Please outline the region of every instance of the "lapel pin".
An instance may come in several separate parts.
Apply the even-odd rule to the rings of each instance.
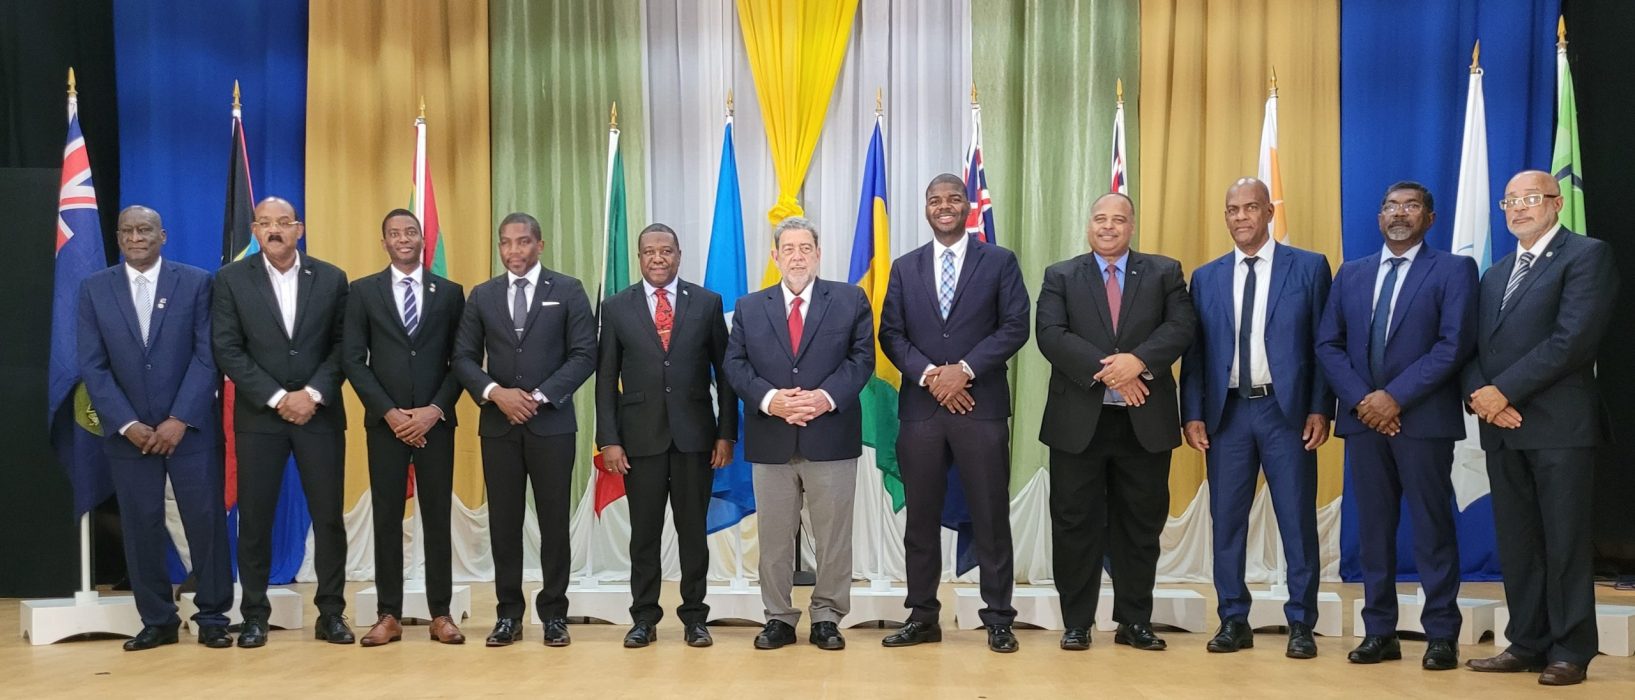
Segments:
[[[436,286],[435,282],[431,282],[428,286],[428,293],[436,293]]]
[[[1553,251],[1549,251],[1545,253],[1545,257],[1550,258],[1548,257],[1553,257],[1554,253]]]
[[[165,309],[168,299],[166,298],[160,298],[157,303],[157,309]]]
[[[305,274],[309,276],[313,274],[312,269],[310,268],[303,268],[303,274]]]

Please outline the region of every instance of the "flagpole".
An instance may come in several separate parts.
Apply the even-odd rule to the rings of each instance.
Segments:
[[[90,514],[88,510],[80,519],[80,590],[76,594],[76,603],[85,603],[94,601],[98,596],[92,587],[91,556],[91,533]],[[68,112],[71,119],[77,111],[77,83],[74,67],[68,67]]]

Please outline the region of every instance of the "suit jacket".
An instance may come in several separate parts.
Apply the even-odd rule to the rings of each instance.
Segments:
[[[1113,331],[1099,256],[1089,253],[1051,265],[1045,272],[1036,315],[1038,345],[1052,369],[1039,439],[1051,447],[1078,454],[1090,446],[1101,411],[1106,386],[1092,378],[1102,369],[1101,359],[1128,351],[1144,362],[1151,376],[1145,382],[1151,393],[1143,406],[1128,408],[1130,420],[1142,448],[1149,452],[1165,452],[1180,445],[1180,426],[1174,377],[1171,368],[1192,342],[1196,331],[1196,316],[1179,262],[1167,257],[1129,251],[1117,332]]]
[[[352,282],[347,302],[342,358],[344,372],[365,407],[365,426],[371,428],[383,423],[385,415],[393,409],[434,405],[442,411],[444,421],[451,427],[457,425],[455,408],[459,397],[459,384],[450,367],[456,332],[465,304],[462,286],[423,269],[418,308],[419,323],[413,336],[405,330],[399,308],[402,293],[394,287],[393,271],[389,268]]]
[[[145,348],[124,263],[95,273],[82,282],[78,296],[77,357],[84,383],[103,428],[105,453],[111,457],[135,459],[141,457],[141,451],[117,431],[132,420],[154,427],[173,416],[189,426],[176,451],[178,455],[214,449],[216,430],[215,404],[217,372],[210,344],[211,279],[208,271],[166,259],[161,262],[153,294],[153,307],[150,318],[149,342]]]
[[[503,388],[520,388],[529,392],[540,391],[548,400],[526,425],[529,431],[538,436],[569,434],[578,431],[572,401],[574,391],[593,373],[596,361],[596,323],[581,281],[541,266],[522,339],[517,339],[511,314],[508,274],[501,274],[475,287],[464,308],[453,354],[453,371],[461,384],[481,406],[479,436],[490,437],[506,434],[512,426],[498,406],[481,398],[484,390],[492,382]]]
[[[1336,402],[1316,361],[1314,350],[1317,330],[1331,286],[1331,272],[1326,256],[1278,243],[1269,276],[1257,268],[1257,283],[1267,285],[1264,340],[1274,390],[1273,396],[1289,426],[1302,426],[1307,416],[1317,414],[1333,418]],[[1203,421],[1209,434],[1218,429],[1228,394],[1232,364],[1238,355],[1238,330],[1234,321],[1239,305],[1234,299],[1236,253],[1229,253],[1195,270],[1189,293],[1198,313],[1197,338],[1182,360],[1180,389],[1182,422]]]
[[[746,460],[770,465],[787,463],[797,454],[810,461],[827,461],[857,458],[861,453],[861,408],[858,395],[874,372],[875,354],[871,307],[860,287],[815,279],[798,352],[792,352],[781,283],[747,295],[737,300],[725,361],[727,379],[746,403],[744,422]],[[804,427],[792,426],[780,418],[760,413],[759,404],[769,390],[795,388],[826,391],[835,404],[835,410],[815,418]]]
[[[1495,385],[1523,416],[1522,426],[1510,431],[1482,422],[1479,430],[1484,450],[1594,447],[1609,438],[1610,430],[1596,381],[1595,357],[1614,308],[1619,281],[1610,247],[1602,241],[1581,236],[1562,227],[1515,292],[1508,307],[1499,309],[1517,254],[1513,253],[1491,267],[1481,281],[1477,314],[1476,357],[1464,367],[1463,388],[1466,396],[1483,386]]]
[[[337,267],[301,253],[299,260],[300,269],[293,336],[286,330],[262,253],[223,266],[216,274],[212,310],[212,342],[217,365],[235,384],[234,428],[241,433],[279,433],[291,428],[315,433],[345,430],[345,409],[340,392],[343,376],[340,364],[341,344],[348,287],[346,275]],[[302,427],[286,422],[267,403],[278,391],[300,391],[310,385],[325,398],[310,421]]]
[[[681,452],[709,452],[717,439],[736,441],[738,425],[737,397],[725,375],[724,360],[728,339],[720,295],[688,282],[679,280],[672,304],[674,318],[668,350],[663,347],[647,303],[645,286],[639,282],[603,301],[596,381],[597,443],[601,446],[620,445],[631,457],[664,454],[672,444]]]
[[[1346,436],[1371,430],[1356,417],[1355,406],[1370,392],[1382,388],[1401,406],[1401,435],[1414,438],[1461,439],[1465,434],[1458,374],[1474,351],[1477,272],[1473,259],[1423,246],[1409,269],[1397,295],[1387,338],[1384,363],[1385,386],[1376,386],[1368,363],[1376,279],[1382,259],[1379,252],[1344,264],[1336,275],[1318,333],[1316,350],[1320,365],[1339,402],[1335,435]]]
[[[969,417],[988,419],[1009,418],[1011,404],[1006,363],[1028,340],[1030,303],[1017,260],[1010,250],[971,238],[956,283],[952,305],[947,320],[941,317],[934,270],[936,245],[930,242],[896,260],[892,265],[880,320],[879,344],[886,357],[900,370],[903,380],[899,398],[899,417],[903,420],[926,420],[942,409],[928,390],[917,385],[927,365],[956,364],[963,360],[976,376],[969,391],[976,404]]]

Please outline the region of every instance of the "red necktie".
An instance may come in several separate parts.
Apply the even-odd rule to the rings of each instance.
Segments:
[[[1116,264],[1108,264],[1106,270],[1106,277],[1105,288],[1109,306],[1111,323],[1114,331],[1117,332],[1121,302],[1121,290],[1118,280]]]
[[[791,303],[791,309],[788,316],[788,327],[791,344],[792,354],[798,354],[804,325],[800,308],[803,300],[797,296]]]
[[[667,351],[669,347],[673,325],[673,310],[667,298],[666,289],[660,288],[655,290],[656,297],[654,321],[662,347]]]

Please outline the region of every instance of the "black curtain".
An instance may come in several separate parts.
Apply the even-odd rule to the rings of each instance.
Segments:
[[[0,466],[0,596],[59,596],[74,591],[78,577],[78,545],[67,481],[48,443],[45,400],[57,189],[65,144],[67,71],[71,65],[77,72],[81,126],[87,141],[107,251],[117,253],[112,236],[120,199],[112,0],[0,0],[0,209],[5,219],[0,236],[7,274],[0,277],[0,329],[6,329],[0,348],[0,429],[4,435]],[[119,559],[117,545],[100,548]]]

